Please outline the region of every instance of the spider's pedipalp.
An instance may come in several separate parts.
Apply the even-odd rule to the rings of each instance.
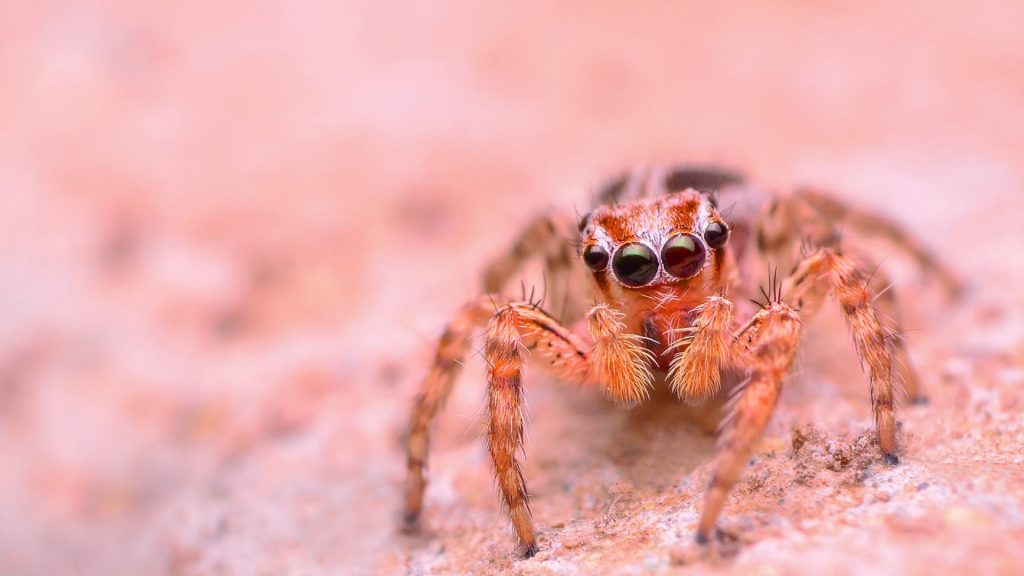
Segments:
[[[733,304],[725,298],[720,296],[712,296],[703,304],[692,311],[697,314],[692,326],[685,329],[685,335],[666,350],[676,354],[671,361],[668,377],[671,389],[680,398],[692,405],[701,405],[717,393],[721,384],[721,369],[728,363],[731,352],[731,333],[733,318]]]
[[[633,406],[646,399],[653,384],[653,378],[649,366],[655,362],[655,357],[645,344],[647,337],[626,332],[625,327],[621,319],[623,315],[605,305],[596,305],[587,314],[589,332],[595,343],[593,369],[596,380],[601,383],[605,394],[616,402],[626,406]]]

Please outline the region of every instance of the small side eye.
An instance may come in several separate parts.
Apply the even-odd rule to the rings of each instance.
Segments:
[[[607,267],[609,259],[609,254],[602,246],[594,244],[586,248],[583,254],[584,261],[589,268],[596,271],[605,269]]]
[[[714,249],[722,247],[727,242],[729,235],[729,229],[725,224],[718,222],[712,222],[707,227],[704,233],[704,239],[708,246]]]

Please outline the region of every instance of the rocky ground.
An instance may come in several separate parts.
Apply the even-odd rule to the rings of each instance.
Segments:
[[[567,3],[554,7],[438,2],[403,8],[299,4],[15,3],[0,6],[0,460],[0,574],[33,574],[826,573],[1019,573],[1024,557],[1024,235],[1019,224],[1024,184],[1024,49],[1019,2],[959,7],[912,1],[835,3],[819,8],[767,2],[737,13],[703,3],[644,5]],[[835,313],[815,321],[783,401],[721,520],[735,540],[706,555],[689,544],[715,440],[670,398],[628,412],[536,373],[530,380],[527,468],[542,551],[529,561],[515,558],[481,443],[482,365],[471,359],[435,435],[423,533],[409,536],[398,531],[403,462],[400,444],[412,396],[447,316],[477,291],[482,266],[539,210],[581,206],[594,182],[624,165],[669,159],[726,163],[774,189],[808,182],[835,188],[852,201],[898,218],[964,276],[970,288],[963,301],[946,302],[894,253],[882,251],[908,312],[907,340],[932,402],[902,409],[904,460],[896,469],[880,465],[871,437],[866,385]]]

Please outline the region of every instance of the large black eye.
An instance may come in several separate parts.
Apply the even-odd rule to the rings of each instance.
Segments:
[[[680,233],[670,238],[665,244],[662,250],[662,260],[668,273],[677,278],[690,278],[696,275],[702,267],[706,258],[706,251],[700,239],[689,233]]]
[[[584,250],[583,257],[584,261],[588,267],[595,271],[606,269],[609,259],[609,254],[604,248],[598,245],[591,245]]]
[[[704,238],[709,247],[716,249],[722,247],[728,239],[729,235],[729,229],[725,224],[718,222],[712,222],[707,227],[704,233]]]
[[[616,253],[613,262],[613,270],[620,281],[627,286],[636,287],[646,285],[654,279],[658,272],[658,263],[656,254],[647,246],[641,243],[636,242],[623,245]]]

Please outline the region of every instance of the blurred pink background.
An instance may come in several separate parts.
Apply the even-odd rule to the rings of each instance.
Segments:
[[[394,569],[404,545],[393,535],[402,464],[398,440],[413,389],[446,316],[477,290],[480,269],[537,211],[585,205],[590,186],[628,164],[672,160],[722,163],[744,169],[766,186],[818,183],[900,219],[969,279],[983,305],[1021,305],[1024,162],[1024,2],[758,2],[731,9],[704,2],[599,3],[351,2],[11,2],[0,3],[0,457],[0,574],[353,573]],[[497,513],[481,527],[505,536]]]

